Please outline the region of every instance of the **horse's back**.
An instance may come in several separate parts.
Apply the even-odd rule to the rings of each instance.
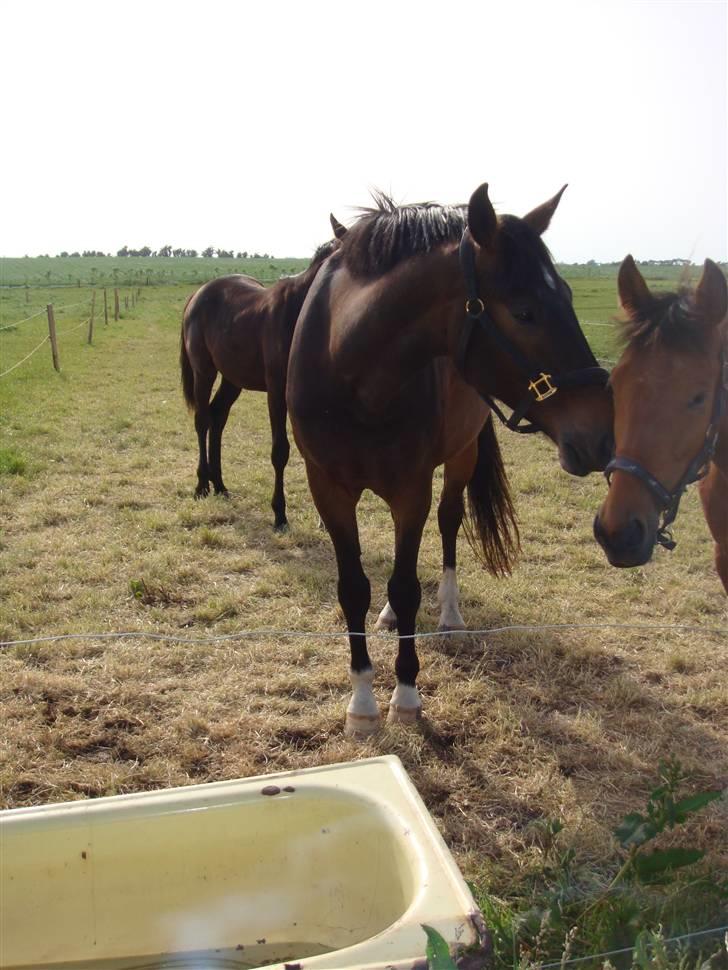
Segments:
[[[214,369],[235,386],[253,390],[266,390],[263,337],[269,314],[266,305],[266,288],[254,278],[243,275],[231,275],[213,280],[201,286],[188,302],[183,315],[183,337],[192,365],[202,370]]]

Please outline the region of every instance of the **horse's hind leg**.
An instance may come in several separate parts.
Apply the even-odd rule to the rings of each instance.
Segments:
[[[457,579],[456,574],[457,538],[464,516],[464,507],[463,494],[472,475],[477,458],[477,440],[445,464],[443,489],[438,508],[438,522],[442,541],[443,563],[443,572],[438,591],[438,599],[441,609],[438,629],[442,631],[465,630],[466,626],[459,608]]]
[[[708,475],[699,483],[699,490],[706,520],[715,543],[715,568],[728,595],[728,475],[716,463],[711,463]]]
[[[388,585],[389,602],[396,616],[399,636],[399,648],[395,665],[397,684],[390,701],[388,721],[411,723],[420,716],[422,704],[416,685],[419,663],[416,651],[415,634],[416,619],[421,599],[421,588],[417,573],[417,564],[422,534],[429,511],[431,499],[431,476],[417,483],[417,488],[408,489],[407,493],[395,497],[391,503],[395,527],[395,556],[394,569]]]
[[[285,398],[285,387],[270,386],[267,395],[272,438],[271,461],[274,467],[275,479],[274,490],[271,504],[274,514],[274,529],[279,530],[287,529],[286,507],[284,487],[284,471],[289,459],[290,447],[286,429],[287,409]]]
[[[201,373],[196,371],[194,375],[194,389],[195,427],[198,440],[199,456],[197,472],[198,481],[195,493],[196,498],[206,497],[209,493],[209,467],[207,445],[207,440],[210,423],[210,395],[216,375],[214,370],[210,373]]]
[[[365,736],[373,733],[379,728],[379,712],[372,688],[374,673],[364,633],[366,617],[370,603],[370,584],[361,566],[361,552],[356,517],[356,507],[359,497],[338,485],[320,468],[307,462],[307,474],[312,496],[333,542],[338,567],[338,598],[347,623],[351,655],[350,671],[353,691],[347,710],[345,732],[350,735]]]
[[[209,451],[209,477],[216,494],[228,495],[228,491],[223,482],[221,467],[221,439],[231,408],[241,393],[242,390],[223,378],[210,406]]]

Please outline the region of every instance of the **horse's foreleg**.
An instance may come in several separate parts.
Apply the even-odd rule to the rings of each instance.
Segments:
[[[715,543],[715,568],[728,595],[728,474],[713,462],[706,477],[699,483],[699,491],[706,520]]]
[[[334,482],[320,468],[307,464],[307,473],[312,496],[334,545],[338,570],[338,598],[347,623],[351,655],[351,677],[353,692],[347,709],[345,731],[348,735],[365,736],[373,733],[379,728],[379,713],[372,687],[374,674],[364,633],[366,618],[370,603],[370,583],[362,568],[356,513],[359,494],[353,494]]]
[[[216,494],[228,495],[228,491],[223,482],[221,468],[221,439],[232,406],[241,393],[242,390],[223,378],[210,406],[209,455],[209,477]]]
[[[279,387],[269,384],[267,397],[272,437],[271,461],[274,469],[275,477],[274,490],[271,505],[275,516],[274,525],[275,530],[284,530],[287,526],[286,507],[284,487],[284,471],[289,459],[290,447],[286,429],[287,411],[285,396],[285,387]]]
[[[396,617],[399,636],[399,647],[395,667],[397,678],[397,685],[390,701],[388,721],[411,723],[420,716],[422,704],[416,684],[419,666],[414,635],[417,615],[421,598],[421,588],[417,573],[417,564],[422,534],[429,511],[431,499],[431,477],[426,480],[417,482],[418,488],[409,490],[407,495],[398,497],[392,504],[392,511],[395,524],[395,556],[394,569],[388,585],[389,603]]]
[[[441,610],[438,629],[442,631],[463,630],[467,628],[459,609],[458,588],[456,572],[457,560],[457,537],[464,515],[464,507],[463,494],[473,472],[477,458],[477,442],[473,442],[465,450],[445,464],[443,489],[438,508],[438,522],[442,541],[443,563],[443,572],[438,591],[438,600]]]

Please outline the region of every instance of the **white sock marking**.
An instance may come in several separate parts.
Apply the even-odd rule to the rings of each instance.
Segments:
[[[422,704],[420,696],[417,688],[409,685],[402,684],[398,682],[392,695],[389,706],[402,711],[412,712],[421,710]]]
[[[393,628],[396,629],[397,617],[388,601],[380,613],[375,626],[375,630],[389,630]]]
[[[465,629],[465,622],[460,612],[458,599],[459,593],[455,569],[449,567],[444,569],[438,592],[438,602],[441,607],[441,612],[439,622],[440,629]]]
[[[360,672],[350,671],[353,693],[347,708],[347,714],[369,718],[379,716],[377,703],[372,688],[374,676],[373,667]]]

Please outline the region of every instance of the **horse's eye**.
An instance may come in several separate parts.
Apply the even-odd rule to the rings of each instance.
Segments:
[[[516,320],[522,323],[530,323],[534,322],[534,316],[531,310],[527,309],[523,309],[518,311],[514,311],[513,315]]]
[[[690,401],[688,405],[689,409],[698,409],[705,403],[706,399],[706,395],[704,392],[700,392],[693,397]]]

